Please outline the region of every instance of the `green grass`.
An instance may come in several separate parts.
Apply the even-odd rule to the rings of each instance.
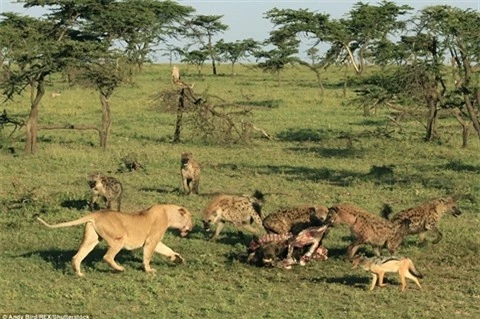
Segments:
[[[402,132],[392,127],[385,133],[388,110],[380,110],[376,116],[365,118],[360,108],[343,106],[342,71],[329,70],[325,77],[326,96],[319,95],[313,75],[289,68],[283,75],[280,87],[273,75],[238,67],[237,76],[197,76],[195,70],[182,68],[184,81],[195,84],[196,93],[208,92],[239,104],[250,100],[255,107],[251,121],[277,139],[269,141],[257,134],[250,144],[228,146],[192,139],[176,145],[170,143],[174,131],[175,115],[160,112],[151,102],[153,95],[171,86],[169,66],[154,65],[136,77],[136,84],[120,87],[111,99],[113,123],[108,152],[98,149],[98,136],[93,132],[40,131],[38,153],[34,156],[22,155],[23,141],[10,143],[18,151],[15,157],[3,148],[0,152],[0,313],[86,313],[98,318],[128,317],[195,318],[478,318],[480,311],[480,295],[478,259],[480,243],[478,204],[480,161],[478,157],[479,139],[472,135],[468,149],[461,149],[461,129],[453,119],[441,119],[439,129],[442,139],[433,143],[423,143],[424,129],[419,121],[404,122]],[[324,241],[330,259],[290,270],[257,268],[244,264],[242,256],[249,238],[241,240],[229,226],[216,243],[207,242],[201,228],[201,211],[216,192],[240,194],[252,193],[255,188],[267,193],[264,215],[283,207],[307,203],[330,205],[341,202],[351,202],[377,213],[384,202],[390,202],[396,210],[413,206],[427,199],[453,193],[466,195],[458,204],[464,213],[456,219],[447,214],[439,224],[445,238],[438,244],[418,248],[415,237],[409,237],[399,252],[414,260],[418,270],[424,274],[422,292],[409,281],[407,292],[399,293],[399,278],[394,274],[388,275],[386,288],[367,291],[371,274],[352,268],[343,258],[350,239],[348,229],[336,226]],[[126,268],[126,273],[113,273],[101,259],[107,247],[102,243],[83,262],[85,278],[76,278],[69,263],[81,240],[82,227],[53,230],[43,227],[32,218],[38,211],[49,223],[74,219],[87,212],[88,189],[85,176],[91,171],[101,171],[121,179],[125,190],[123,209],[131,212],[158,203],[174,203],[185,206],[194,213],[196,228],[185,240],[173,232],[168,233],[163,241],[186,259],[186,264],[177,266],[156,255],[152,263],[157,275],[144,274],[141,267],[142,251],[121,251],[116,260]],[[56,76],[50,89],[62,90],[62,96],[52,99],[47,93],[40,106],[40,124],[98,124],[101,116],[98,94],[86,89],[68,87]],[[179,157],[182,151],[191,151],[202,164],[201,196],[185,196],[180,193]],[[117,173],[121,159],[133,153],[146,169],[131,173]],[[4,105],[10,115],[27,115],[26,99],[22,101]],[[372,166],[392,166],[393,175],[374,174]],[[184,137],[193,135],[191,129],[185,128]],[[227,64],[219,72],[230,73]],[[370,247],[362,250],[370,255]]]

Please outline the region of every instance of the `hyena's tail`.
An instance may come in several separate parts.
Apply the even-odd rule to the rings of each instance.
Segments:
[[[254,200],[252,203],[252,205],[256,213],[262,218],[262,214],[261,210],[265,200],[264,198],[264,194],[260,191],[256,189],[253,195]]]
[[[408,271],[414,276],[418,278],[423,278],[423,276],[420,272],[416,270],[414,265],[412,261],[410,259],[409,261],[409,266]]]
[[[381,211],[381,216],[386,219],[389,219],[390,214],[394,213],[392,207],[390,205],[385,203]]]
[[[253,195],[254,198],[259,201],[262,202],[266,199],[264,199],[264,194],[259,190],[255,190],[254,194]]]

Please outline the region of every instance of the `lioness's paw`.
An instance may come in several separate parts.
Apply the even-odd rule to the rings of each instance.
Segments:
[[[148,273],[153,274],[157,273],[156,272],[156,269],[152,268],[149,269],[145,271]]]

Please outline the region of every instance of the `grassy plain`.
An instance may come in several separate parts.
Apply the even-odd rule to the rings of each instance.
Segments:
[[[480,142],[472,135],[468,149],[461,149],[461,129],[453,119],[445,118],[439,122],[440,141],[423,143],[424,125],[416,120],[405,121],[401,131],[388,123],[386,109],[371,117],[362,117],[362,109],[343,105],[342,81],[343,71],[329,70],[325,77],[326,96],[320,96],[312,73],[291,69],[285,71],[280,87],[273,75],[238,67],[236,76],[197,76],[194,70],[182,68],[184,81],[195,84],[196,92],[209,92],[230,101],[274,101],[275,107],[256,107],[251,121],[275,137],[273,142],[258,136],[249,144],[228,146],[201,142],[187,128],[184,143],[171,144],[176,115],[162,112],[152,104],[152,95],[171,87],[169,65],[154,65],[135,77],[135,85],[125,85],[117,90],[111,100],[113,123],[108,151],[104,152],[98,147],[98,136],[92,132],[40,131],[38,154],[33,156],[22,155],[23,141],[10,143],[17,151],[15,157],[3,147],[0,152],[0,313],[22,313],[89,314],[96,318],[375,318],[476,318],[480,316],[479,207]],[[418,270],[424,274],[422,292],[410,283],[406,292],[400,293],[397,275],[388,276],[386,288],[367,291],[370,274],[352,267],[342,259],[350,239],[348,229],[335,227],[323,243],[329,251],[329,259],[289,270],[256,268],[245,264],[241,257],[248,239],[242,241],[230,227],[216,243],[207,242],[201,228],[201,211],[216,192],[250,194],[255,188],[266,193],[265,215],[279,208],[307,203],[331,205],[341,202],[351,202],[377,213],[384,202],[390,202],[396,210],[413,206],[427,199],[453,193],[466,195],[459,205],[464,213],[457,219],[448,214],[439,222],[445,238],[438,244],[418,248],[415,237],[409,237],[399,252],[414,260]],[[91,171],[101,171],[121,179],[125,190],[123,210],[137,211],[154,203],[174,203],[185,206],[195,213],[196,229],[185,239],[170,231],[163,241],[186,258],[186,264],[177,266],[156,255],[151,265],[158,270],[156,275],[145,274],[141,267],[141,251],[121,252],[116,259],[127,268],[125,273],[113,273],[102,260],[106,247],[101,243],[84,262],[85,278],[75,278],[70,263],[82,237],[82,227],[51,230],[34,221],[32,216],[39,211],[50,223],[76,219],[87,211],[88,189],[85,176]],[[70,88],[59,78],[55,78],[49,90],[61,90],[61,97],[44,96],[40,110],[40,124],[92,124],[101,121],[100,103],[96,92],[76,87]],[[180,193],[179,155],[188,149],[202,163],[201,196],[185,196]],[[132,173],[118,173],[119,163],[127,154],[134,154],[146,169]],[[10,115],[27,116],[26,96],[24,101],[4,105]],[[394,174],[379,175],[371,168],[391,165]],[[219,71],[228,74],[230,69],[225,64]],[[353,95],[351,86],[346,95]],[[372,253],[368,247],[362,252]]]

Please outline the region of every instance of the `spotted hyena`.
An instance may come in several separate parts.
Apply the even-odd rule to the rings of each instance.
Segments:
[[[456,199],[453,197],[448,197],[431,200],[421,204],[418,206],[401,211],[391,217],[390,221],[397,224],[407,221],[409,222],[408,234],[418,234],[420,244],[424,244],[426,239],[426,233],[431,230],[435,233],[436,237],[433,241],[434,244],[438,243],[442,238],[443,236],[437,227],[438,222],[444,214],[450,212],[454,217],[458,217],[461,213],[456,204]],[[392,210],[387,204],[383,209],[383,214],[387,219]]]
[[[246,230],[259,236],[263,229],[262,225],[261,210],[264,200],[264,196],[260,191],[256,191],[253,196],[219,195],[212,199],[211,201],[204,210],[203,221],[205,231],[208,233],[213,225],[218,224],[214,234],[210,240],[216,240],[216,239],[226,223],[232,223],[239,231]],[[252,224],[256,224],[259,230],[252,226]]]
[[[349,226],[352,234],[355,238],[353,242],[347,247],[347,257],[351,260],[362,245],[368,244],[373,247],[375,255],[380,256],[380,252],[381,248],[386,247],[391,254],[395,254],[402,242],[404,238],[408,233],[408,221],[404,223],[395,224],[385,219],[378,215],[373,214],[359,207],[349,204],[340,204],[329,208],[326,223],[339,224],[344,224]]]
[[[188,152],[181,153],[181,167],[180,172],[181,172],[183,188],[186,194],[195,193],[193,194],[198,194],[199,190],[200,176],[200,167],[199,163],[192,158],[192,153]]]
[[[328,207],[319,205],[317,206],[301,206],[281,209],[265,217],[263,221],[263,225],[267,233],[274,233],[279,234],[290,233],[297,234],[304,229],[313,226],[319,226],[326,219],[328,212]]]
[[[113,177],[106,176],[100,173],[95,173],[89,175],[87,179],[92,195],[89,205],[90,210],[93,211],[94,209],[94,205],[99,198],[103,198],[106,202],[107,209],[111,209],[113,201],[117,203],[117,210],[120,211],[121,207],[121,202],[123,193],[123,189],[122,185],[120,181]]]

